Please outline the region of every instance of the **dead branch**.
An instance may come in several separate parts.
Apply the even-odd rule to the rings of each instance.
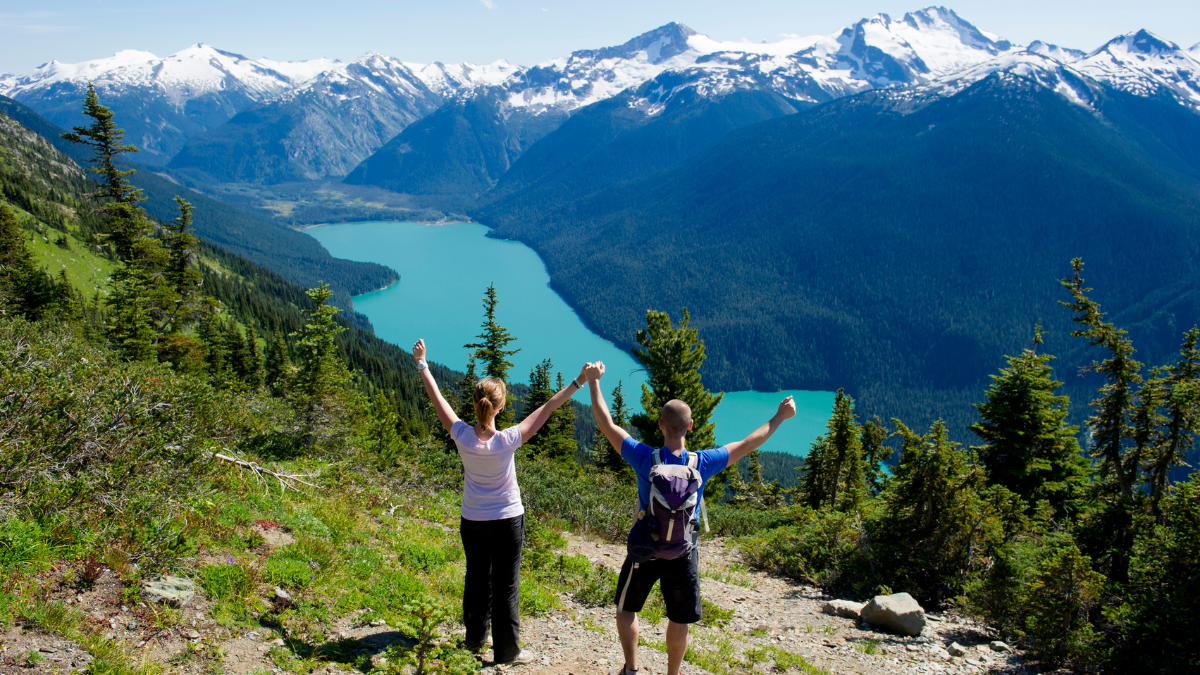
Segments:
[[[270,482],[264,478],[264,474],[276,478],[280,486],[281,494],[285,493],[286,489],[290,488],[298,492],[302,492],[293,482],[303,484],[315,488],[319,487],[302,479],[307,478],[313,478],[312,474],[284,474],[267,469],[254,462],[246,461],[218,453],[214,453],[214,458],[229,463],[248,469],[255,475],[257,480]],[[269,490],[268,484],[265,489]]]

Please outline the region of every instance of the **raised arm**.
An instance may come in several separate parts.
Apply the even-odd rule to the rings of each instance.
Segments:
[[[780,403],[776,413],[767,423],[761,426],[741,441],[730,443],[725,446],[729,452],[728,466],[733,466],[744,456],[764,443],[786,419],[793,417],[796,412],[795,403],[792,396],[788,396]]]
[[[603,362],[598,362],[586,365],[584,371],[589,384],[592,411],[598,427],[615,449],[620,452],[623,441],[630,436],[624,429],[614,423],[599,384],[605,368]]]
[[[454,423],[460,421],[455,412],[444,398],[441,393],[426,360],[426,349],[423,338],[414,343],[413,354],[418,364],[420,377],[433,404],[437,415],[444,428],[449,432]],[[423,368],[419,367],[422,363],[427,365]]]
[[[549,418],[551,414],[567,401],[581,385],[583,371],[582,369],[579,377],[575,378],[543,405],[527,415],[518,425],[520,432],[522,443],[528,442],[531,437],[536,434]]]

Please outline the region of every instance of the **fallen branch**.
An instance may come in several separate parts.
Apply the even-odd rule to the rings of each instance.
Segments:
[[[218,453],[214,453],[214,458],[229,463],[251,470],[257,479],[268,482],[267,490],[269,490],[269,480],[264,478],[264,474],[274,477],[278,480],[281,490],[281,494],[285,493],[288,487],[298,492],[302,492],[292,481],[316,488],[317,486],[302,479],[305,478],[312,478],[312,474],[284,474],[267,469],[255,463],[228,456]]]

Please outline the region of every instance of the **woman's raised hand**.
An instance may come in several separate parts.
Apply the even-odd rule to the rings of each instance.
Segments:
[[[417,362],[425,361],[426,351],[426,347],[423,339],[419,339],[414,345],[413,350],[413,354]]]
[[[603,375],[605,370],[604,363],[597,361],[599,362],[589,363],[585,365],[582,375],[589,381],[598,381]]]

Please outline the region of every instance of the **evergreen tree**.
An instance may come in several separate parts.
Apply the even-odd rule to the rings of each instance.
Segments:
[[[528,385],[528,392],[523,402],[525,417],[550,400],[555,393],[550,389],[552,364],[549,358],[534,366],[530,373]],[[549,449],[549,422],[541,432],[529,439],[523,444],[529,456],[547,456]]]
[[[251,390],[255,390],[263,386],[264,380],[264,355],[258,344],[258,336],[253,327],[248,325],[246,329],[245,352],[245,383]]]
[[[26,243],[25,234],[16,217],[7,205],[0,204],[0,308],[12,308],[30,320],[37,320],[64,309],[69,302],[69,286],[64,280],[57,282],[44,270],[37,266]]]
[[[312,303],[312,308],[305,311],[308,320],[301,330],[295,333],[298,368],[295,381],[295,393],[308,405],[341,390],[351,379],[351,375],[337,353],[335,338],[346,329],[337,324],[334,318],[341,310],[327,303],[332,296],[332,290],[322,281],[317,288],[309,289],[307,294]]]
[[[476,373],[476,360],[473,354],[468,359],[467,369],[462,380],[458,384],[458,389],[464,402],[457,402],[457,395],[455,401],[447,400],[453,407],[457,404],[459,418],[465,423],[471,426],[476,425],[475,412],[473,402],[473,392],[478,380]]]
[[[574,438],[575,430],[575,411],[570,399],[551,414],[542,432],[545,436],[544,449],[544,455],[554,460],[573,462],[579,448]],[[555,391],[561,391],[564,387],[564,380],[561,372],[557,373]]]
[[[992,483],[1001,485],[1020,496],[1031,506],[1045,499],[1059,518],[1076,511],[1075,501],[1080,498],[1087,479],[1089,467],[1079,448],[1076,438],[1078,428],[1067,423],[1069,401],[1067,396],[1054,393],[1063,384],[1052,378],[1051,355],[1037,353],[1037,346],[1042,344],[1042,333],[1039,326],[1035,330],[1033,347],[1014,357],[1006,357],[1008,366],[992,377],[985,401],[976,405],[981,420],[970,428],[986,442],[977,449]]]
[[[335,316],[342,310],[327,304],[333,293],[324,282],[306,292],[313,305],[306,312],[306,324],[294,335],[298,368],[290,396],[299,413],[298,443],[305,448],[329,444],[339,449],[344,445],[339,441],[350,433],[362,403],[348,386],[353,377],[338,353],[335,338],[346,329],[335,322]]]
[[[113,276],[113,288],[107,302],[112,309],[108,331],[110,339],[126,357],[132,360],[152,360],[156,354],[154,347],[175,306],[174,289],[164,279],[162,272],[168,261],[167,253],[158,240],[151,237],[154,225],[139,204],[144,198],[140,190],[131,185],[127,179],[135,170],[120,170],[117,165],[122,154],[139,151],[135,146],[124,143],[124,131],[116,127],[112,111],[100,103],[93,86],[89,85],[84,104],[84,115],[92,120],[89,126],[74,127],[72,131],[61,135],[65,140],[90,146],[93,150],[92,165],[88,170],[99,176],[101,184],[97,194],[107,217],[105,228],[120,264]]]
[[[180,215],[165,228],[168,259],[164,272],[165,279],[170,286],[175,297],[175,306],[163,327],[164,332],[177,331],[192,321],[201,308],[200,288],[203,281],[203,274],[192,266],[197,258],[199,239],[193,234],[192,223],[193,206],[179,196],[174,197],[180,209]]]
[[[225,323],[223,332],[224,350],[227,360],[231,380],[229,384],[242,384],[246,383],[249,367],[249,351],[242,333],[240,329],[234,321],[230,320]]]
[[[508,370],[514,365],[507,359],[521,349],[507,349],[508,345],[516,339],[496,321],[497,294],[493,283],[485,291],[484,302],[485,316],[482,325],[482,332],[478,335],[479,341],[465,345],[465,348],[475,350],[472,355],[483,364],[483,376],[494,377],[507,381]],[[512,425],[513,417],[511,391],[505,407],[497,416],[496,423],[498,428]]]
[[[678,327],[673,327],[668,313],[650,310],[646,314],[647,327],[637,332],[636,341],[642,347],[631,351],[648,372],[648,384],[643,384],[641,401],[644,412],[633,415],[631,423],[645,443],[659,448],[665,443],[658,422],[662,406],[672,399],[682,400],[692,409],[693,429],[687,434],[687,446],[693,450],[703,450],[715,447],[715,424],[709,420],[724,394],[713,394],[702,385],[700,369],[706,357],[704,343],[698,337],[697,329],[689,328],[690,315],[685,308],[683,318]]]
[[[867,469],[862,440],[863,429],[856,421],[852,398],[840,390],[836,393],[832,416],[827,424],[827,434],[818,438],[811,452],[806,456],[802,471],[801,485],[805,502],[814,508],[832,507],[849,512],[856,511],[867,496],[866,483]]]
[[[613,473],[623,480],[633,479],[634,475],[632,468],[620,455],[619,449],[614,448],[601,431],[597,427],[593,439],[593,463],[598,467]],[[619,381],[612,391],[612,403],[610,412],[615,425],[624,429],[629,425],[629,412],[624,399],[622,382]]]
[[[200,320],[197,330],[197,336],[205,346],[205,361],[210,379],[215,383],[225,382],[226,376],[226,344],[220,320],[215,308],[210,305],[206,309]]]
[[[1072,331],[1072,336],[1087,338],[1090,346],[1101,346],[1110,354],[1105,360],[1093,363],[1083,370],[1101,375],[1105,380],[1098,399],[1089,404],[1097,411],[1087,422],[1092,436],[1090,451],[1100,461],[1099,472],[1103,479],[1113,482],[1115,490],[1126,499],[1132,498],[1134,486],[1138,483],[1139,466],[1129,464],[1126,454],[1126,443],[1132,435],[1129,414],[1133,406],[1134,386],[1142,381],[1140,373],[1141,363],[1133,359],[1134,349],[1126,331],[1104,321],[1105,314],[1100,311],[1100,305],[1086,295],[1093,289],[1086,287],[1082,277],[1083,263],[1081,259],[1072,260],[1073,276],[1059,281],[1072,295],[1073,301],[1059,303],[1072,309],[1076,315],[1072,320],[1083,327]]]
[[[1147,459],[1146,475],[1148,479],[1152,511],[1159,522],[1163,520],[1161,504],[1169,489],[1169,480],[1173,469],[1184,464],[1186,458],[1194,447],[1195,435],[1200,432],[1200,328],[1195,326],[1184,335],[1178,361],[1174,364],[1165,368],[1165,376],[1157,382],[1164,408],[1158,446]]]
[[[861,439],[863,454],[866,461],[866,471],[865,482],[871,495],[876,495],[882,492],[887,486],[887,478],[886,463],[892,456],[893,450],[885,444],[890,435],[877,415],[873,420],[866,421],[863,425]]]
[[[400,425],[400,417],[394,404],[381,392],[377,392],[375,397],[372,401],[368,423],[368,437],[369,449],[376,454],[378,462],[384,466],[394,465],[399,454],[402,445],[398,429]]]
[[[273,396],[280,397],[285,396],[288,392],[293,370],[287,350],[287,346],[280,331],[275,331],[273,339],[269,341],[265,359],[264,380],[266,386]]]

